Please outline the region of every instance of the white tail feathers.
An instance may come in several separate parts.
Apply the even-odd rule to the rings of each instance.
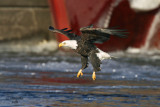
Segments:
[[[101,50],[97,48],[99,52],[98,51],[97,56],[101,61],[105,59],[111,59],[111,57],[108,53],[104,52]]]
[[[97,53],[97,56],[101,61],[105,59],[117,59],[119,57],[112,56],[105,52],[104,52],[98,48],[96,49],[100,52]]]
[[[110,56],[111,60],[113,58],[114,59],[118,59],[118,57],[112,56]]]

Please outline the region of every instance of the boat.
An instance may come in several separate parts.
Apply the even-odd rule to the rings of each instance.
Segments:
[[[126,50],[129,48],[137,48],[145,50],[152,49],[156,49],[160,50],[160,8],[159,6],[160,2],[157,0],[147,0],[148,1],[142,0],[89,0],[49,0],[49,3],[52,16],[53,22],[54,27],[58,29],[66,28],[66,27],[73,30],[73,33],[80,34],[79,28],[93,24],[95,28],[96,27],[107,28],[120,29],[124,29],[128,31],[129,33],[127,38],[123,39],[112,36],[110,40],[102,44],[97,44],[97,46],[101,49],[105,51],[113,51]],[[58,34],[57,38],[58,42],[65,41],[63,40],[69,39],[63,35],[59,34]],[[153,3],[153,1],[155,1],[155,4],[150,7],[149,3]]]

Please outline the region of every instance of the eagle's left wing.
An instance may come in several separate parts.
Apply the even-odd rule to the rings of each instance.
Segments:
[[[123,38],[128,37],[125,35],[129,32],[124,32],[125,30],[118,29],[114,29],[100,28],[85,27],[81,28],[80,29],[81,33],[82,31],[81,39],[88,41],[90,41],[94,43],[102,43],[110,39],[111,34],[112,35]]]
[[[62,34],[66,36],[70,39],[72,40],[76,40],[80,38],[79,36],[73,33],[69,33],[73,30],[67,30],[67,28],[61,29],[55,29],[54,27],[50,26],[49,25],[49,29],[50,31]]]

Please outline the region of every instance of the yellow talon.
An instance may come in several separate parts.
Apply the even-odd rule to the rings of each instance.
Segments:
[[[92,77],[93,81],[94,80],[96,79],[96,75],[95,72],[93,72]]]
[[[77,74],[77,78],[80,78],[78,77],[83,76],[82,70],[81,68]]]

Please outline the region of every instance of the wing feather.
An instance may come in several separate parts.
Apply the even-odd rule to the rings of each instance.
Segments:
[[[82,33],[81,37],[83,40],[92,41],[94,43],[102,43],[110,39],[110,36],[112,35],[122,38],[126,38],[127,36],[125,35],[129,33],[128,32],[124,32],[127,30],[119,29],[114,29],[100,28],[85,27],[81,28],[80,30]]]
[[[50,26],[49,25],[49,29],[50,31],[62,34],[66,36],[70,39],[72,40],[76,40],[80,38],[79,36],[73,33],[69,33],[73,30],[66,30],[69,28],[59,29],[55,29],[54,27]]]
[[[64,28],[60,30],[65,30],[69,28]],[[51,29],[51,26],[50,27]]]

